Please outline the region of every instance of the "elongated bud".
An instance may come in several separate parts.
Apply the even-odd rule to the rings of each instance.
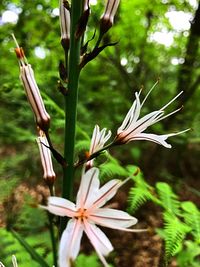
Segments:
[[[50,125],[50,117],[45,108],[40,92],[35,80],[34,73],[32,69],[30,64],[28,64],[27,60],[25,57],[23,49],[19,47],[19,46],[13,34],[13,37],[15,41],[17,46],[15,49],[15,51],[20,63],[20,79],[21,79],[25,89],[28,100],[31,106],[35,116],[37,125],[44,131],[47,131]]]
[[[64,1],[62,0],[60,0],[59,10],[60,12],[60,19],[61,37],[61,43],[64,49],[68,50],[69,49],[70,35],[70,13],[68,9],[64,6]]]
[[[81,37],[84,33],[85,32],[89,17],[90,13],[89,0],[84,0],[83,7],[83,12],[78,22],[77,29],[75,33],[75,36],[77,39]]]
[[[53,184],[56,178],[55,171],[54,173],[52,161],[51,154],[49,147],[49,144],[46,137],[45,133],[41,130],[39,130],[39,136],[37,139],[38,146],[39,148],[42,165],[44,173],[43,177],[46,181],[49,184]]]
[[[101,18],[100,23],[100,32],[103,34],[107,32],[112,26],[114,22],[114,17],[116,13],[120,0],[107,0],[107,3],[105,11]]]

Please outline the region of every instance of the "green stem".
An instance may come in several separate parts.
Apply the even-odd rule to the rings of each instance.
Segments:
[[[53,258],[54,266],[57,267],[57,250],[56,241],[55,237],[54,230],[53,215],[49,213],[48,212],[49,228],[50,235],[52,246],[53,254]]]
[[[50,236],[52,245],[53,257],[54,266],[57,267],[57,250],[55,234],[54,229],[54,223],[53,221],[54,215],[53,215],[48,212],[48,213],[49,227]],[[49,186],[50,195],[53,196],[55,195],[55,190],[54,185]]]
[[[80,38],[78,39],[75,38],[75,32],[77,28],[78,21],[81,15],[82,9],[82,1],[78,0],[72,0],[71,11],[71,25],[70,38],[69,61],[68,92],[65,98],[65,136],[64,155],[67,165],[63,170],[64,175],[63,176],[63,181],[62,196],[63,198],[72,199],[73,188],[74,174],[74,148],[75,144],[76,124],[77,105],[78,97],[78,83],[80,71],[79,67],[80,53]],[[60,232],[62,233],[66,225],[66,218],[61,218],[61,227]]]

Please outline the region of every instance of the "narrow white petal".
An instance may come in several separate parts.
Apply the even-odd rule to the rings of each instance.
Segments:
[[[80,249],[80,244],[83,232],[83,226],[80,220],[73,219],[68,222],[67,226],[62,235],[59,248],[59,267],[70,267],[71,265],[70,261],[74,261],[78,254]]]
[[[150,113],[139,119],[138,121],[131,125],[131,126],[127,131],[128,133],[133,135],[139,133],[143,131],[152,124],[156,117],[163,113],[163,111],[154,111]]]
[[[100,208],[96,210],[89,215],[89,219],[93,221],[94,223],[107,227],[115,229],[121,228],[120,229],[129,227],[136,224],[137,223],[137,219],[136,218],[131,216],[127,213],[123,211],[119,210],[112,209],[106,208]]]
[[[12,255],[12,259],[13,267],[18,267],[17,260],[15,256],[16,255]]]
[[[77,196],[77,200],[76,204],[77,208],[88,208],[93,202],[98,192],[100,184],[98,176],[99,176],[99,171],[97,168],[93,167],[85,173],[82,176],[81,182]]]
[[[105,267],[108,267],[108,265],[104,257],[105,256],[107,256],[113,249],[113,247],[109,240],[106,236],[96,225],[88,223],[88,222],[85,218],[84,221],[84,229],[91,243],[95,249],[100,259]]]
[[[133,103],[132,106],[128,112],[122,124],[118,129],[117,132],[118,134],[129,129],[129,127],[130,127],[136,122],[139,117],[141,109],[140,98],[139,100],[139,95],[136,91],[135,95],[136,99]]]
[[[5,267],[1,261],[0,263],[0,267]]]
[[[182,109],[182,108],[183,107],[179,108],[168,114],[164,115],[162,114],[155,119],[154,123],[156,123],[172,115],[176,113]]]
[[[93,152],[94,153],[95,148],[98,138],[98,137],[100,130],[98,125],[95,125],[92,136],[90,148],[90,152],[89,150],[90,156]]]
[[[136,135],[128,141],[137,140],[145,140],[157,143],[158,144],[162,145],[167,148],[172,148],[170,147],[172,146],[165,141],[169,136],[170,138],[171,134],[167,135],[160,135],[144,133],[143,133]]]
[[[56,215],[60,216],[64,216],[73,217],[75,215],[76,209],[75,204],[68,200],[63,198],[57,197],[49,197],[48,200],[48,205],[47,207],[48,211]]]
[[[122,132],[119,136],[119,138],[123,140],[124,143],[129,142],[129,141],[134,139],[135,135],[139,135],[142,132],[146,130],[149,126],[153,124],[157,117],[158,117],[164,112],[162,111],[155,111],[146,115],[133,124],[131,124],[129,128],[125,131]]]
[[[112,179],[114,180],[111,180],[101,187],[95,197],[92,205],[89,209],[89,210],[92,209],[92,210],[102,206],[115,195],[117,191],[122,184],[122,181],[117,179]]]

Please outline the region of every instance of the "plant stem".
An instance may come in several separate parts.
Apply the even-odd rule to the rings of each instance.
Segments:
[[[48,215],[49,225],[49,229],[52,246],[53,254],[53,263],[55,267],[57,267],[57,248],[55,235],[54,228],[54,223],[53,221],[54,215],[53,215],[48,212],[47,215]],[[50,195],[53,196],[55,195],[55,192],[54,185],[49,185],[49,187]]]
[[[79,67],[80,53],[80,38],[78,39],[75,38],[75,32],[77,28],[78,21],[81,15],[82,9],[82,1],[78,0],[72,0],[71,11],[71,23],[70,40],[69,59],[68,92],[65,98],[65,134],[64,157],[68,165],[63,169],[63,181],[62,196],[63,198],[72,199],[73,186],[74,176],[74,148],[75,144],[76,124],[77,105],[78,97],[78,83],[80,71]],[[60,233],[62,233],[66,225],[66,219],[61,217],[61,224]]]
[[[50,235],[52,246],[53,254],[53,258],[54,266],[57,267],[57,249],[55,235],[54,230],[53,215],[49,213],[48,212],[49,228]]]

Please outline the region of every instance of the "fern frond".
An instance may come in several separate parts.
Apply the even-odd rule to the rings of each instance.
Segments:
[[[108,153],[106,153],[107,159],[108,160],[104,163],[100,165],[101,175],[101,180],[108,180],[106,179],[113,177],[111,178],[127,177],[128,175],[128,174],[125,168],[124,168],[120,165],[119,161],[114,158]]]
[[[0,261],[2,261],[3,262],[5,266],[10,266],[11,258],[12,255],[15,254],[18,260],[18,263],[20,267],[27,267],[27,263],[31,263],[31,267],[39,267],[40,265],[36,262],[32,260],[30,256],[25,250],[13,236],[10,232],[7,231],[3,228],[1,228],[0,231],[1,242],[0,243]]]
[[[199,257],[200,255],[200,246],[196,243],[192,241],[185,241],[185,244],[184,244],[186,248],[183,250],[181,250],[177,257],[177,260],[178,266],[185,267],[199,267],[200,265],[199,259],[196,257]]]
[[[192,228],[191,234],[192,234],[195,240],[199,245],[200,243],[200,212],[194,203],[187,201],[188,202],[183,202],[181,206],[184,211],[184,212],[182,215],[184,219],[186,224]]]
[[[177,252],[179,248],[182,244],[185,237],[187,233],[191,231],[191,228],[184,223],[179,220],[176,216],[171,213],[167,212],[165,212],[164,215],[164,237],[165,243],[166,257],[167,263],[170,259],[170,258],[174,256]]]
[[[156,184],[156,188],[160,199],[163,207],[166,211],[170,212],[175,215],[180,215],[180,201],[178,201],[178,199],[177,195],[173,192],[171,188],[167,183],[161,182],[157,182]]]
[[[131,212],[132,212],[136,211],[139,207],[149,200],[155,201],[156,203],[156,200],[152,193],[153,189],[148,183],[146,183],[142,176],[143,175],[139,175],[136,177],[133,176],[133,180],[135,181],[135,186],[130,190],[128,200],[129,204],[129,208]]]

